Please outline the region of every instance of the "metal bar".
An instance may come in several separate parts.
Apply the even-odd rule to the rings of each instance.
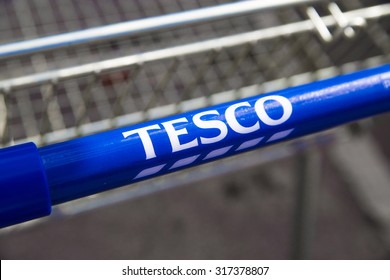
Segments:
[[[313,133],[376,114],[390,111],[390,63],[383,66],[279,91],[206,108],[132,126],[101,133],[47,146],[37,149],[32,142],[0,150],[0,187],[0,227],[50,214],[51,204],[57,204],[168,173],[279,142]]]
[[[93,74],[96,73],[102,73],[117,70],[131,66],[153,61],[194,54],[221,48],[227,48],[268,39],[316,30],[316,27],[311,20],[307,20],[298,22],[235,35],[194,43],[138,54],[97,62],[51,71],[0,81],[0,90],[11,90],[29,87],[51,82],[56,80],[56,82]],[[345,17],[352,23],[356,20],[358,25],[362,18],[367,19],[373,19],[388,15],[390,15],[390,4],[384,4],[368,8],[364,8],[344,13]],[[322,17],[323,22],[328,26],[333,26],[338,24],[333,16]]]
[[[380,234],[386,246],[390,246],[390,211],[389,207],[390,195],[390,183],[389,162],[386,158],[376,142],[370,135],[364,134],[353,137],[347,141],[341,139],[333,144],[328,150],[327,154],[333,167],[339,172],[343,181],[347,183],[349,191],[353,193],[356,200],[363,212],[381,227]]]
[[[318,32],[320,36],[325,42],[329,42],[332,40],[332,36],[327,26],[321,18],[319,14],[317,12],[313,7],[309,7],[306,12],[307,12],[308,17],[311,19]]]
[[[297,174],[295,207],[294,214],[293,237],[291,241],[292,243],[292,259],[311,259],[311,247],[314,233],[317,210],[318,194],[321,181],[321,159],[319,151],[314,148],[316,147],[311,147],[297,155],[297,167],[296,174]]]
[[[64,47],[110,39],[117,37],[134,35],[146,32],[160,30],[171,27],[208,21],[260,11],[282,7],[322,1],[320,0],[263,0],[261,1],[253,0],[244,1],[183,12],[120,23],[78,31],[25,41],[6,44],[0,47],[0,58],[26,54],[50,49]]]

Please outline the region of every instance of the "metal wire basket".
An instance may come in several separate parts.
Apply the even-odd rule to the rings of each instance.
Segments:
[[[227,1],[100,1],[20,1],[3,1],[0,13],[0,79],[0,138],[3,146],[28,141],[43,145],[203,107],[309,82],[385,63],[390,61],[390,5],[375,1],[240,1],[232,10],[213,7]],[[56,212],[63,214],[75,213],[159,190],[227,172],[239,168],[228,160],[190,171],[117,190],[56,208]],[[278,145],[260,156],[245,154],[234,159],[241,168],[257,163],[276,159],[293,153],[291,145]],[[117,24],[130,20],[127,30],[125,24],[120,25],[126,30],[119,33]],[[185,11],[194,9],[195,13],[182,14]],[[196,9],[206,8],[197,14]]]

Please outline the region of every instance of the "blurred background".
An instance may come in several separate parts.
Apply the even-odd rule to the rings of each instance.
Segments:
[[[28,141],[44,145],[161,117],[389,63],[390,59],[390,4],[380,0],[334,1],[254,1],[114,0],[110,1],[94,0],[0,0],[0,142],[3,147]],[[52,216],[0,230],[0,259],[390,259],[390,114],[388,113],[301,139],[280,144],[86,198],[54,207]],[[111,35],[92,39],[88,29],[131,21],[132,32],[118,34],[119,27],[112,28]],[[34,39],[86,29],[84,34],[72,33],[64,44],[45,38],[37,48]],[[213,8],[218,17],[202,11],[197,19],[186,16],[180,21],[182,11]],[[252,2],[263,2],[258,7],[239,12],[238,7],[244,8]],[[167,18],[161,16],[175,14],[170,24],[163,24]],[[152,18],[149,27],[138,19]],[[236,4],[230,12],[221,4]]]

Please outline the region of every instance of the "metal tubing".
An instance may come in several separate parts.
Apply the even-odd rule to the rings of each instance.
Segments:
[[[149,178],[207,162],[285,140],[302,136],[376,114],[390,111],[390,64],[383,66],[304,85],[190,112],[97,134],[43,147],[39,149],[47,177],[52,203],[57,204]]]
[[[113,71],[143,63],[209,51],[214,49],[227,48],[268,39],[316,30],[316,27],[312,20],[306,20],[298,22],[264,29],[225,37],[158,50],[116,58],[67,68],[51,71],[0,81],[0,90],[6,91],[30,87],[48,83],[53,83],[93,74]],[[344,15],[353,24],[355,19],[357,25],[363,19],[373,19],[388,15],[390,15],[390,3],[381,5],[345,12]],[[323,22],[328,26],[333,26],[338,24],[333,16],[322,17]]]
[[[150,178],[208,162],[286,140],[310,134],[362,118],[390,111],[390,63],[383,66],[304,85],[210,107],[136,125],[117,129],[39,148],[32,143],[18,145],[0,150],[0,166],[2,171],[0,175],[0,227],[6,226],[47,215],[51,212],[51,205],[65,202]]]
[[[160,30],[171,27],[208,21],[271,9],[287,6],[317,2],[322,0],[249,0],[199,9],[183,12],[131,21],[99,27],[41,38],[25,41],[6,44],[0,47],[0,59],[7,57],[26,54],[50,49],[64,47],[110,39],[117,37],[128,36],[147,32]]]
[[[318,206],[318,194],[321,182],[321,158],[320,151],[314,147],[308,147],[308,150],[303,151],[297,156],[296,183],[296,194],[294,214],[293,234],[292,245],[292,259],[311,259],[311,249],[312,242],[315,232],[315,226]]]

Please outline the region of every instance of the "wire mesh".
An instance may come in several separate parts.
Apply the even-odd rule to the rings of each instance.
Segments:
[[[352,38],[338,37],[328,44],[324,44],[314,32],[306,32],[254,42],[244,42],[231,47],[207,47],[199,53],[180,55],[172,55],[166,59],[157,59],[144,63],[140,61],[113,72],[103,72],[98,69],[91,70],[86,76],[60,81],[54,76],[48,81],[20,89],[2,87],[4,98],[7,102],[7,121],[3,128],[3,143],[37,137],[41,144],[52,141],[43,135],[68,129],[69,136],[79,136],[90,131],[80,129],[81,125],[102,122],[101,130],[116,126],[115,119],[121,116],[137,113],[129,122],[140,122],[159,116],[158,108],[164,108],[165,112],[173,113],[182,111],[180,104],[185,101],[201,98],[206,100],[202,105],[209,103],[211,94],[232,90],[236,91],[231,98],[239,98],[239,89],[303,73],[312,73],[321,68],[336,67],[333,72],[341,72],[338,67],[349,62],[359,63],[367,58],[387,55],[389,48],[388,31],[388,19],[384,17],[372,21]],[[304,8],[297,7],[230,18],[214,22],[104,42],[97,44],[55,50],[1,61],[1,77],[7,79],[101,61],[133,54],[142,54],[157,50],[175,51],[172,47],[235,34],[277,26],[304,20]],[[118,2],[114,5],[108,5],[101,2],[68,2],[64,5],[56,2],[41,2],[5,1],[2,18],[5,28],[1,31],[3,42],[37,37],[142,17],[159,15],[221,3],[204,1],[188,8],[183,2],[140,2]],[[362,8],[355,3],[345,1],[339,4],[343,9]],[[43,17],[42,12],[56,16]]]

